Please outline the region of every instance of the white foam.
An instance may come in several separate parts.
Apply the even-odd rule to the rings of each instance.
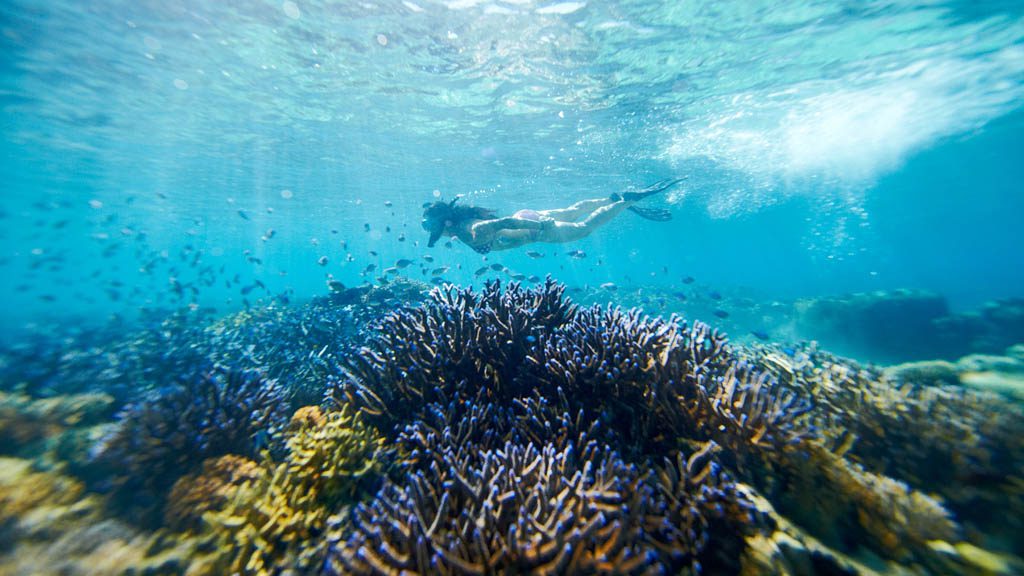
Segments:
[[[664,157],[679,167],[697,160],[710,161],[721,168],[746,174],[759,188],[774,188],[784,184],[814,182],[841,185],[847,188],[867,188],[879,177],[900,167],[910,155],[934,145],[943,139],[969,133],[1016,108],[1024,99],[1024,48],[1014,46],[970,59],[955,58],[923,59],[883,73],[862,73],[825,81],[806,82],[769,93],[738,93],[708,106],[707,113],[680,127],[667,146]]]

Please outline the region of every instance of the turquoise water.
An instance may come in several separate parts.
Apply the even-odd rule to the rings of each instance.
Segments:
[[[1024,562],[1024,1],[531,0],[5,0],[0,6],[0,542],[0,574],[1022,574]],[[624,211],[582,240],[479,253],[449,237],[430,247],[422,223],[424,203],[455,200],[509,215],[635,191],[670,177],[685,180],[636,206],[669,211],[671,220],[655,221]]]
[[[936,291],[958,308],[1024,293],[1024,257],[1020,252],[1023,162],[1024,18],[1020,2],[803,2],[782,7],[770,2],[325,2],[14,2],[2,7],[0,91],[4,195],[2,271],[7,331],[44,317],[130,315],[139,308],[178,305],[168,281],[193,282],[196,270],[173,263],[187,245],[223,278],[260,279],[274,295],[290,289],[297,297],[324,293],[325,273],[354,286],[368,263],[383,269],[399,258],[420,258],[426,251],[418,212],[434,193],[510,213],[522,207],[553,208],[680,174],[690,178],[664,200],[676,217],[663,225],[625,215],[579,244],[543,247],[544,260],[506,252],[491,257],[526,275],[552,273],[567,284],[672,285],[689,275],[710,286],[770,300],[906,287]],[[481,257],[460,245],[431,252],[453,282],[470,282]],[[239,293],[217,281],[186,301],[228,310],[241,305]],[[589,255],[584,261],[563,257],[577,247]],[[249,263],[246,249],[263,263]]]

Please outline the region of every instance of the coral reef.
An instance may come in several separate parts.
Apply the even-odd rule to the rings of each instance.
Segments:
[[[283,392],[275,381],[265,379],[259,373],[215,368],[194,378],[186,378],[180,385],[157,394],[142,403],[129,407],[121,416],[117,427],[96,448],[96,461],[111,470],[111,488],[133,507],[154,510],[159,508],[166,493],[179,477],[199,468],[206,458],[229,454],[254,457],[261,444],[272,442],[285,425],[285,402]]]
[[[293,566],[307,571],[321,562],[326,551],[324,534],[330,515],[356,499],[362,483],[379,478],[385,455],[382,437],[350,408],[344,406],[339,410],[324,413],[316,406],[301,410],[292,419],[287,436],[287,454],[283,462],[276,463],[268,458],[255,471],[252,463],[228,462],[230,481],[224,481],[224,459],[214,461],[197,477],[178,481],[185,500],[175,501],[172,510],[190,510],[189,518],[201,507],[208,534],[215,540],[217,552],[206,560],[207,567],[215,573],[275,574]],[[240,467],[248,477],[239,479]],[[191,494],[203,499],[194,503]]]
[[[53,395],[63,384],[30,395],[28,378],[0,395],[0,435],[5,449],[36,460],[0,459],[0,536],[0,572],[212,574],[371,573],[385,574],[644,573],[735,574],[1012,573],[1019,570],[1024,538],[1024,411],[1013,395],[979,391],[976,379],[1019,375],[1021,351],[1015,346],[1000,356],[971,354],[955,362],[922,362],[879,370],[824,352],[814,344],[737,346],[706,324],[607,306],[578,307],[565,297],[565,287],[549,280],[532,288],[488,282],[482,292],[446,285],[435,289],[420,307],[401,307],[423,286],[399,281],[380,288],[334,288],[334,294],[297,308],[253,308],[180,333],[147,339],[127,333],[109,346],[131,362],[94,385],[69,379],[66,390],[117,390],[115,395]],[[141,368],[160,340],[175,359]],[[98,366],[99,349],[62,360],[88,364]],[[198,367],[211,360],[262,371]],[[107,422],[119,402],[130,400],[116,422]],[[323,404],[300,406],[288,420],[292,406],[314,397]],[[37,568],[30,564],[30,554],[47,556]],[[142,379],[133,391],[124,384],[133,376]]]

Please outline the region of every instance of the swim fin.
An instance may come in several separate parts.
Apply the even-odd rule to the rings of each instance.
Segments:
[[[639,191],[631,192],[625,192],[620,195],[613,195],[613,200],[617,200],[616,196],[621,196],[622,200],[633,202],[664,191],[687,178],[685,176],[681,178],[671,178],[662,180],[651,185]]]
[[[644,219],[661,222],[672,220],[672,214],[668,209],[654,208],[647,208],[635,206],[628,206],[627,210],[631,211]]]

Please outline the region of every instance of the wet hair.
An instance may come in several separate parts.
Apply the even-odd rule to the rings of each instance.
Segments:
[[[430,240],[427,246],[432,246],[440,237],[446,227],[453,227],[467,220],[486,220],[496,217],[496,213],[491,209],[473,206],[456,206],[457,198],[449,202],[436,201],[424,204],[424,227],[431,232]]]

